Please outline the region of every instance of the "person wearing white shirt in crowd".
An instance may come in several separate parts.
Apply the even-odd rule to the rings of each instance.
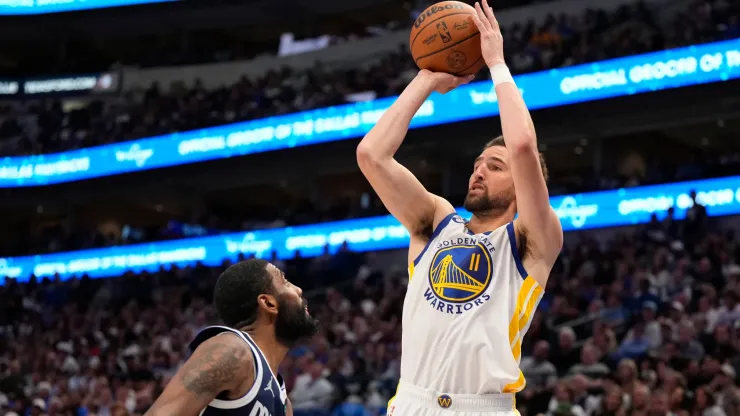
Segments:
[[[599,351],[593,344],[587,344],[583,346],[581,353],[581,362],[571,367],[568,374],[571,375],[582,374],[590,378],[602,379],[608,376],[611,372],[607,365],[599,361]]]
[[[655,303],[656,302],[648,301],[643,304],[642,317],[645,323],[645,336],[651,349],[658,348],[662,343],[662,336],[660,323],[655,319],[658,307]]]
[[[719,318],[719,310],[712,303],[711,297],[705,294],[699,298],[698,303],[698,311],[697,315],[703,317],[705,321],[705,328],[704,332],[708,334],[712,333],[717,322]]]
[[[290,395],[290,399],[294,410],[328,410],[332,404],[333,400],[334,386],[328,381],[324,375],[324,368],[322,364],[318,363],[314,363],[310,368],[308,372],[302,374],[296,378],[294,387]]]
[[[527,380],[527,389],[535,393],[541,390],[549,389],[553,387],[557,381],[558,376],[556,368],[548,359],[550,346],[547,341],[541,340],[535,344],[533,356],[529,356],[522,358],[520,368]]]
[[[740,295],[738,295],[737,291],[729,288],[723,293],[722,304],[718,309],[718,322],[734,323],[740,320]]]

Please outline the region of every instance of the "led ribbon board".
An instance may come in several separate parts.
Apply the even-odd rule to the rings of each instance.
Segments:
[[[326,108],[197,130],[54,154],[25,157],[11,157],[0,159],[0,187],[20,187],[53,184],[199,162],[358,137],[368,132],[397,97],[390,97],[371,101]],[[648,92],[730,80],[740,78],[740,39],[725,41],[522,75],[515,77],[529,109],[539,109]],[[433,94],[422,106],[411,123],[412,128],[450,123],[495,115],[499,112],[495,93],[490,82],[486,81],[463,86],[445,95]]]
[[[76,11],[103,8],[122,6],[126,6],[173,1],[178,0],[4,0],[0,2],[0,16],[7,15],[32,15]]]
[[[221,235],[70,252],[0,259],[0,285],[7,275],[25,281],[32,274],[42,277],[58,274],[64,279],[87,273],[92,277],[116,276],[128,271],[136,272],[145,271],[156,272],[160,267],[193,265],[197,262],[216,267],[226,258],[236,258],[240,253],[269,258],[274,250],[281,259],[290,259],[298,249],[305,258],[322,255],[326,245],[335,250],[346,241],[352,250],[360,252],[404,248],[409,245],[409,233],[391,216],[376,217],[292,227],[225,234]],[[552,197],[550,201],[561,221],[565,231],[639,224],[647,223],[654,212],[662,218],[668,208],[674,207],[677,220],[684,218],[687,209],[694,205],[688,193],[695,189],[699,202],[705,205],[710,216],[740,215],[740,176],[722,178]],[[458,209],[459,214],[468,219],[470,214],[463,209]]]

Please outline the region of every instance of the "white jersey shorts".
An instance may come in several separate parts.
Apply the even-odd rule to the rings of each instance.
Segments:
[[[389,403],[387,416],[520,416],[516,406],[514,394],[488,394],[484,395],[464,394],[447,394],[423,389],[401,381],[396,395]]]

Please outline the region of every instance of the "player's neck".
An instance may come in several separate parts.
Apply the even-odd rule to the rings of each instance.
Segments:
[[[505,212],[497,211],[499,212],[492,213],[482,212],[474,213],[467,225],[467,227],[472,233],[476,234],[488,232],[492,231],[512,221],[515,215],[507,211]]]
[[[275,337],[274,333],[269,326],[263,326],[259,327],[249,327],[242,329],[247,332],[260,349],[265,357],[274,375],[277,375],[280,364],[289,350],[289,348],[280,343]]]

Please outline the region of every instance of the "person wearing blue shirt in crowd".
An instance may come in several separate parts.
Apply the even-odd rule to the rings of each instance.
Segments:
[[[645,322],[641,320],[638,320],[624,339],[618,349],[614,354],[613,359],[618,360],[622,358],[638,358],[646,354],[650,347],[649,340],[645,332]]]

